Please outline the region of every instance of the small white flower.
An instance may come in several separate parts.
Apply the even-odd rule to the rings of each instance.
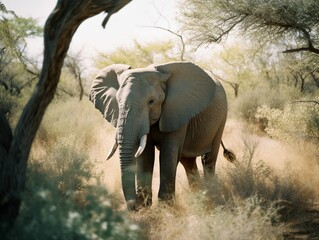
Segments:
[[[72,221],[77,218],[81,216],[80,215],[78,212],[69,212],[69,219]]]
[[[43,199],[47,199],[48,193],[48,191],[44,190],[40,190],[38,193],[39,196]]]
[[[108,223],[107,222],[103,222],[101,225],[101,227],[103,230],[107,230],[108,228]]]
[[[137,231],[139,228],[140,227],[136,224],[131,224],[129,227],[130,230],[133,231]]]

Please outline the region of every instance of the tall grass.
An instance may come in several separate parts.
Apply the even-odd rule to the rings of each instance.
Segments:
[[[277,214],[271,209],[263,209],[257,199],[249,199],[237,202],[236,206],[216,206],[212,209],[208,202],[204,200],[203,196],[183,196],[183,204],[178,208],[171,208],[161,205],[156,207],[150,212],[144,214],[144,216],[150,224],[150,228],[149,239],[281,239],[284,226],[280,225],[274,226],[270,220]]]
[[[241,152],[237,152],[239,160],[236,164],[226,164],[219,167],[217,175],[208,180],[201,180],[200,188],[195,191],[189,190],[186,181],[179,180],[180,189],[178,192],[175,206],[170,206],[160,203],[151,208],[133,216],[143,227],[146,239],[285,239],[285,235],[290,231],[290,222],[299,220],[307,213],[307,209],[315,204],[318,200],[317,184],[309,185],[304,176],[308,172],[302,172],[298,169],[291,168],[283,162],[279,155],[277,160],[282,162],[284,170],[278,170],[260,158],[260,148],[267,152],[271,149],[261,145],[257,140],[246,136],[243,140]]]
[[[265,136],[254,135],[236,121],[229,121],[223,138],[225,143],[235,151],[239,160],[235,165],[229,164],[221,156],[217,163],[217,175],[208,180],[200,182],[200,188],[194,192],[189,189],[184,170],[178,167],[176,203],[170,206],[157,202],[155,197],[153,206],[136,213],[126,213],[120,181],[120,169],[117,155],[106,163],[105,158],[114,137],[114,130],[106,124],[100,113],[94,110],[90,103],[73,99],[66,101],[56,101],[49,108],[33,146],[28,173],[27,187],[17,224],[7,239],[284,239],[284,235],[290,228],[289,221],[301,213],[303,209],[318,201],[317,192],[313,175],[317,166],[315,160],[310,168],[307,164],[314,155],[310,150],[306,154],[290,147],[285,147],[280,143]],[[159,173],[157,158],[153,184],[154,196],[158,195]]]

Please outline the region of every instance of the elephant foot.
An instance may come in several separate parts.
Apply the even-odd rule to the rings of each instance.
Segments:
[[[173,202],[175,201],[174,194],[170,193],[163,193],[159,192],[158,197],[158,199],[162,202]]]
[[[152,204],[152,193],[150,189],[146,187],[146,188],[139,187],[137,191],[137,201],[140,206],[145,207],[150,207]]]
[[[126,202],[127,206],[127,210],[131,211],[133,212],[138,211],[138,205],[136,200],[127,200]]]

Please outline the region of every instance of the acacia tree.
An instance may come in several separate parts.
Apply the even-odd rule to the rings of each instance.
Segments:
[[[44,55],[42,68],[39,80],[33,94],[24,109],[13,134],[8,123],[3,114],[0,113],[0,229],[6,231],[14,222],[18,215],[22,196],[25,186],[26,176],[26,172],[31,145],[35,136],[46,109],[53,98],[55,93],[61,72],[62,65],[70,44],[72,38],[79,25],[85,20],[104,11],[107,15],[102,24],[104,28],[110,16],[126,5],[131,0],[59,0],[55,8],[47,19],[44,29]]]
[[[42,35],[43,29],[39,27],[35,19],[31,18],[23,18],[19,17],[12,11],[8,11],[3,4],[0,3],[0,87],[10,95],[20,95],[23,88],[39,77],[39,71],[31,59],[26,56],[25,51],[27,44],[26,39],[32,37],[37,37]],[[18,72],[19,68],[24,72],[23,76]]]
[[[174,50],[174,46],[173,42],[169,41],[159,42],[153,42],[144,44],[138,43],[140,42],[135,41],[133,46],[129,47],[120,47],[110,52],[104,53],[99,53],[95,61],[97,68],[103,68],[108,65],[116,63],[121,63],[130,65],[134,67],[144,67],[151,64],[160,62],[175,61],[179,59],[177,55],[173,54]]]
[[[204,1],[196,0],[181,0],[181,20],[183,27],[190,35],[192,40],[198,45],[219,42],[231,32],[238,29],[242,34],[256,38],[261,42],[265,43],[271,41],[276,41],[281,40],[286,42],[289,46],[284,53],[306,51],[319,54],[319,41],[318,37],[319,29],[319,0],[313,0],[235,0],[208,0]]]

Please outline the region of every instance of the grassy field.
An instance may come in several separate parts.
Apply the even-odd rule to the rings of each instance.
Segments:
[[[232,118],[228,120],[223,139],[224,143],[237,154],[238,160],[237,164],[230,164],[219,154],[217,165],[217,174],[208,182],[201,182],[201,187],[194,192],[189,189],[184,169],[178,167],[176,201],[171,207],[158,202],[156,197],[159,186],[158,158],[156,159],[153,186],[154,203],[152,207],[136,213],[128,213],[125,209],[120,180],[119,160],[116,153],[109,161],[105,160],[114,138],[115,131],[91,105],[90,101],[66,100],[61,99],[54,102],[49,108],[33,145],[28,173],[27,189],[18,221],[10,239],[165,239],[292,239],[304,236],[315,239],[319,237],[319,229],[315,227],[318,222],[318,214],[315,210],[318,203],[319,166],[316,145],[296,143],[288,145],[270,138],[263,134],[253,133],[244,123]]]

